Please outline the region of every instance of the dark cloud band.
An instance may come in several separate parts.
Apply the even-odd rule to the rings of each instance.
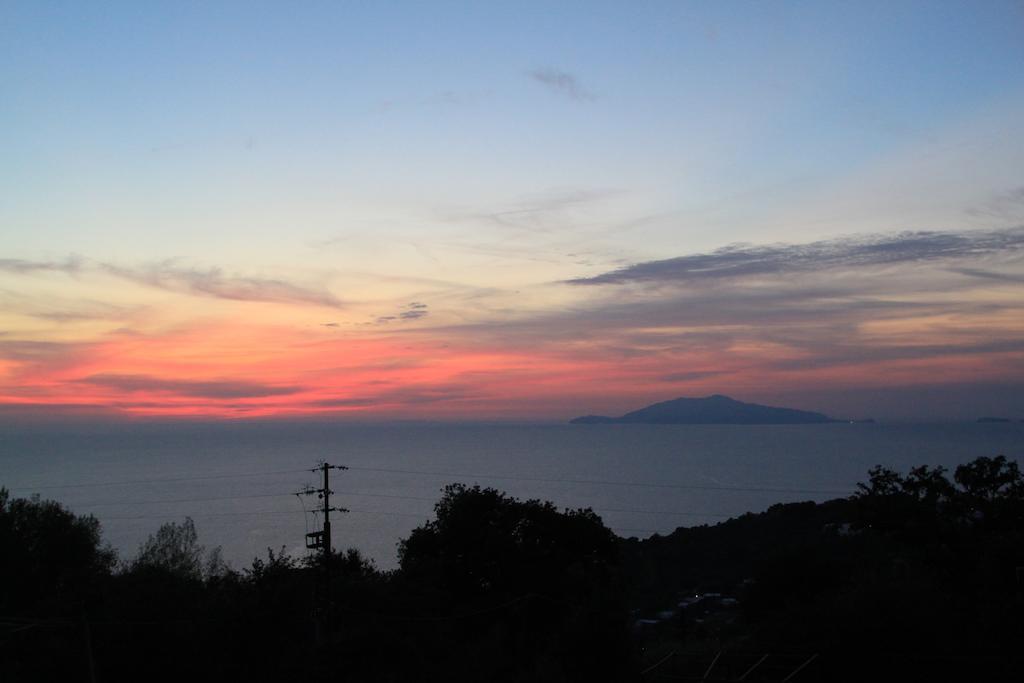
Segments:
[[[861,268],[970,258],[1021,250],[1024,246],[1024,227],[1005,230],[955,233],[947,232],[906,232],[893,235],[858,237],[814,242],[800,245],[733,245],[710,252],[640,263],[591,277],[571,279],[568,283],[578,285],[622,284],[633,282],[672,283],[695,283],[756,276],[782,275],[789,273]]]
[[[198,398],[222,399],[254,398],[295,394],[304,389],[297,386],[280,386],[251,382],[227,380],[194,381],[190,380],[174,380],[136,374],[97,374],[77,380],[81,383],[127,392],[158,392]]]

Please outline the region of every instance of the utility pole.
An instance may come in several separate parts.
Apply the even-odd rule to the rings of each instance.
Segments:
[[[89,670],[89,679],[90,683],[97,683],[95,661],[91,631],[87,616],[83,607],[82,617],[81,617],[87,657],[87,661]]]
[[[344,508],[330,506],[330,499],[331,491],[329,481],[329,473],[331,469],[345,470],[349,467],[322,462],[310,471],[322,474],[322,488],[316,489],[308,486],[298,493],[305,495],[317,494],[321,500],[321,509],[324,518],[322,531],[315,531],[306,534],[306,549],[320,550],[324,569],[324,585],[320,610],[322,618],[323,632],[326,636],[329,630],[331,599],[331,568],[332,546],[330,512],[349,512]]]

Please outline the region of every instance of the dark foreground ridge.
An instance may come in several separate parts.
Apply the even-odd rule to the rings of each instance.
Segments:
[[[838,421],[823,414],[815,412],[741,402],[726,396],[717,394],[702,398],[679,398],[650,405],[617,418],[593,415],[580,417],[571,420],[571,424],[806,424],[829,423]]]
[[[560,510],[549,502],[516,499],[491,488],[446,486],[431,518],[400,543],[398,569],[382,573],[354,550],[329,554],[329,564],[272,551],[237,571],[200,545],[192,520],[163,524],[133,558],[119,559],[103,542],[99,521],[38,498],[13,499],[0,486],[0,681],[15,683],[94,681],[103,683],[310,680],[353,683],[434,682],[565,683],[683,681],[749,682],[1024,681],[1024,480],[1017,464],[1001,456],[960,465],[950,476],[943,468],[917,467],[904,474],[877,466],[853,496],[828,501],[786,503],[710,526],[689,527],[643,540],[617,538],[593,510]]]

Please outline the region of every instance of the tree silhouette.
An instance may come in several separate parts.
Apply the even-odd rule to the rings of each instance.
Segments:
[[[434,609],[453,615],[453,626],[447,632],[451,642],[476,642],[473,662],[484,670],[493,669],[497,661],[507,670],[523,672],[545,670],[565,680],[593,680],[621,675],[629,662],[627,612],[616,537],[590,509],[559,511],[552,503],[535,500],[520,501],[494,489],[454,484],[447,486],[435,508],[435,519],[414,530],[400,546],[400,582],[418,587],[434,600]],[[460,614],[478,614],[471,620],[456,620]]]
[[[1018,464],[1001,455],[993,458],[981,457],[971,462],[958,466],[954,474],[955,481],[962,489],[965,496],[972,501],[979,503],[991,503],[1001,498],[1008,499],[1018,499],[1024,496],[1024,482]]]
[[[45,613],[66,612],[83,600],[101,577],[109,573],[117,560],[113,550],[102,544],[100,523],[93,517],[75,515],[56,502],[40,500],[38,496],[27,499],[11,499],[6,489],[0,489],[0,603],[0,615],[35,609]]]
[[[222,558],[219,546],[209,551],[198,541],[198,535],[192,518],[186,517],[182,523],[170,522],[164,524],[142,544],[136,556],[128,565],[128,571],[137,571],[147,569],[158,569],[183,578],[200,579],[218,575],[227,570]]]

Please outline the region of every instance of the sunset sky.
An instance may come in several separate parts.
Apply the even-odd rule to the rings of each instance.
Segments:
[[[971,0],[966,2],[148,3],[4,2],[0,11],[0,414],[224,417],[319,416],[352,419],[562,419],[586,413],[618,414],[666,398],[715,394],[854,417],[939,418],[1024,414],[1024,4]]]

